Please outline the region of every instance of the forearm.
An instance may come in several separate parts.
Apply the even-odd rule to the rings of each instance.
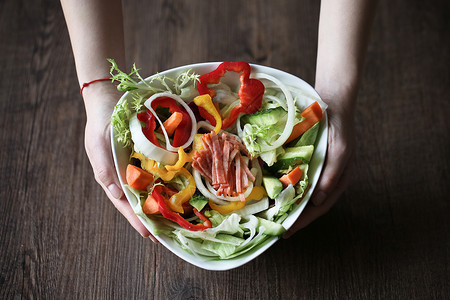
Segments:
[[[375,11],[376,1],[370,0],[322,0],[320,13],[318,43],[318,48],[315,86],[321,96],[327,99],[332,99],[339,102],[339,106],[350,107],[354,106],[355,101],[360,79],[363,69],[365,54],[368,42],[370,29]],[[338,103],[329,103],[332,105]]]
[[[88,82],[96,79],[109,77],[110,63],[105,59],[110,58],[114,58],[120,68],[124,69],[125,62],[122,8],[120,0],[61,0],[61,2],[68,28],[74,56],[80,88],[84,82]]]

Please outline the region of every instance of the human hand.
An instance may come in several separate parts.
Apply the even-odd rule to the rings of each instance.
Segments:
[[[294,224],[282,237],[287,238],[299,230],[305,227],[319,217],[327,213],[330,209],[337,201],[349,184],[355,146],[354,122],[353,109],[346,109],[345,106],[339,106],[340,101],[326,101],[329,105],[327,110],[328,120],[328,134],[327,153],[321,176],[307,206]]]
[[[108,82],[99,82],[83,90],[87,116],[87,121],[85,131],[85,146],[88,157],[92,166],[95,178],[113,204],[125,217],[134,228],[144,237],[148,237],[154,242],[158,242],[138,219],[120,187],[120,183],[114,167],[111,145],[110,134],[110,118],[116,103],[121,94]]]

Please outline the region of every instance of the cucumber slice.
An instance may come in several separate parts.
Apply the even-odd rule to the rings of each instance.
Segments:
[[[248,123],[262,127],[276,124],[288,113],[282,107],[278,107],[276,108],[268,109],[256,112],[256,113],[248,115],[243,116],[241,119],[242,122],[247,123]]]
[[[297,166],[305,163],[307,164],[311,159],[312,155],[314,151],[314,145],[309,145],[307,146],[302,146],[285,148],[285,153],[282,154],[277,158],[277,162],[272,165],[269,169],[273,172],[284,173],[287,171],[291,170]]]
[[[275,199],[282,190],[283,188],[281,181],[277,178],[272,176],[264,176],[263,179],[263,184],[266,190],[267,194],[271,199]]]

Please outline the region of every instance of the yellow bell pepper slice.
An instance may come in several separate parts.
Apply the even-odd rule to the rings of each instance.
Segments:
[[[188,185],[182,190],[170,197],[170,198],[167,204],[169,205],[170,209],[176,212],[180,213],[184,213],[184,210],[182,206],[185,202],[189,201],[191,197],[192,197],[196,190],[196,186],[194,178],[189,171],[188,171],[184,168],[180,168],[179,171],[178,175],[181,175],[185,177],[188,181]]]
[[[201,140],[202,134],[195,134],[194,138],[191,152],[187,153],[186,153],[182,147],[179,147],[178,152],[178,161],[173,165],[166,165],[165,167],[167,171],[176,171],[183,167],[186,163],[191,162],[192,162],[196,151],[203,149],[201,142]]]
[[[194,157],[196,152],[202,150],[203,148],[201,141],[203,134],[195,134],[193,141],[191,153],[190,151],[188,154],[190,158],[192,162]]]
[[[194,161],[191,155],[186,153],[182,147],[179,147],[178,152],[178,161],[173,165],[167,165],[164,167],[168,170],[166,171],[176,171],[180,169],[188,162]]]
[[[252,191],[247,197],[244,202],[240,201],[233,201],[226,205],[219,205],[214,202],[211,200],[209,200],[209,206],[214,210],[222,214],[227,214],[244,207],[246,202],[253,200],[258,201],[262,199],[263,197],[267,195],[265,188],[261,186],[255,186]]]
[[[188,171],[183,167],[173,171],[168,171],[164,169],[159,168],[156,161],[150,159],[139,153],[135,152],[131,156],[140,160],[142,169],[143,169],[151,173],[155,176],[160,178],[166,182],[170,181],[176,176],[181,175],[185,177],[188,181],[188,185],[182,190],[170,197],[168,204],[171,210],[175,212],[181,213],[185,212],[182,206],[186,201],[187,203],[196,191],[196,186],[194,178],[189,171]]]
[[[195,134],[192,147],[191,153],[195,153],[195,151],[198,151],[203,149],[203,146],[201,141],[203,134]]]
[[[177,162],[173,165],[166,165],[165,167],[167,171],[176,171],[183,167],[186,163],[191,162],[192,162],[196,151],[203,149],[203,147],[201,141],[202,134],[195,134],[192,146],[192,151],[188,153],[187,154],[181,146],[178,150],[178,153],[179,157]]]
[[[141,161],[141,168],[151,173],[155,176],[162,179],[164,181],[170,181],[178,174],[179,170],[173,171],[168,171],[165,169],[159,168],[157,162],[148,158],[140,153],[134,152],[131,156],[138,159]]]
[[[245,206],[245,202],[239,201],[233,201],[228,204],[224,205],[219,205],[214,202],[211,200],[209,200],[209,206],[214,210],[222,214],[226,214],[231,213],[231,212],[242,208]]]
[[[218,134],[222,127],[222,119],[219,113],[213,103],[210,95],[208,94],[203,94],[205,95],[201,95],[194,98],[194,102],[197,106],[201,107],[207,111],[207,112],[213,116],[216,121],[216,125],[214,129],[214,131]]]
[[[258,201],[262,199],[263,197],[267,196],[267,193],[264,187],[262,186],[254,186],[250,194],[247,196],[246,201],[247,202],[253,200]]]

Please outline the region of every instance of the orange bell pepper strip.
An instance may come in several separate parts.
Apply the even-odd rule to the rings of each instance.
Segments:
[[[301,112],[301,116],[305,119],[295,125],[294,126],[292,132],[290,136],[286,141],[285,143],[288,143],[301,135],[309,129],[315,124],[322,119],[322,110],[318,102],[315,102],[309,106]]]
[[[293,186],[299,182],[302,177],[303,173],[303,172],[297,165],[297,167],[287,174],[284,175],[280,178],[279,179],[281,182],[283,186],[283,188],[286,188],[289,184],[293,185]]]

